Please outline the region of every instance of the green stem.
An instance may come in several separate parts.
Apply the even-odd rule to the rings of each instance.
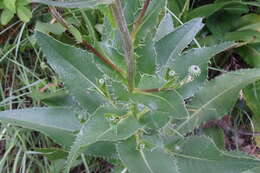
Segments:
[[[127,64],[128,68],[128,88],[130,92],[132,92],[134,87],[135,70],[136,66],[134,57],[134,53],[133,42],[130,33],[128,29],[127,23],[125,18],[124,15],[120,0],[115,0],[113,4],[110,6],[117,23],[123,43],[125,54],[125,60]]]

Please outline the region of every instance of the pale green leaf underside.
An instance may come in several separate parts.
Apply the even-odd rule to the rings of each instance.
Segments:
[[[191,115],[188,119],[183,122],[177,129],[183,131],[181,132],[186,132],[193,129],[198,126],[202,123],[210,120],[219,118],[227,113],[236,102],[239,91],[251,83],[252,83],[260,78],[260,69],[243,69],[245,70],[240,70],[232,72],[227,73],[208,82],[204,86],[201,90],[197,93],[189,104]]]
[[[37,3],[42,3],[48,5],[60,7],[69,8],[91,8],[101,4],[108,4],[112,3],[113,0],[67,0],[63,1],[47,0],[31,0],[32,2]]]
[[[66,45],[42,33],[38,32],[36,35],[38,43],[42,49],[43,53],[46,55],[48,62],[51,66],[58,74],[61,78],[70,92],[70,96],[71,95],[75,97],[82,107],[86,108],[90,113],[94,112],[100,105],[106,102],[105,98],[103,97],[102,92],[96,84],[98,80],[103,77],[103,73],[98,69],[96,65],[93,61],[92,55],[80,49]]]
[[[188,138],[177,144],[179,151],[173,151],[173,153],[177,159],[177,163],[180,173],[191,173],[191,169],[193,173],[242,173],[242,172],[256,167],[260,165],[260,160],[244,154],[240,153],[236,154],[231,152],[226,152],[219,150],[211,139],[206,137],[200,137],[192,137]],[[176,149],[176,145],[171,147]]]
[[[138,146],[137,147],[136,141],[134,137],[133,137],[117,144],[117,149],[120,158],[130,173],[179,173],[175,164],[175,160],[161,149],[159,148],[149,149],[137,150]]]
[[[74,140],[74,132],[80,129],[80,124],[76,117],[74,112],[73,112],[68,108],[35,108],[31,109],[26,109],[6,111],[0,112],[0,121],[6,123],[10,123],[14,125],[34,130],[41,132],[50,137],[58,143],[66,147],[70,147]]]

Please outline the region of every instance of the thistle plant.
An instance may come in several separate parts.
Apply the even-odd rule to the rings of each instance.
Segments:
[[[226,42],[210,47],[193,48],[195,36],[203,27],[202,18],[195,18],[175,29],[171,15],[165,9],[167,0],[81,0],[64,2],[45,0],[33,0],[44,4],[68,8],[80,8],[85,19],[92,42],[83,39],[77,46],[67,45],[49,36],[39,32],[34,33],[38,44],[47,59],[48,63],[64,83],[65,89],[68,93],[55,97],[56,105],[49,107],[7,111],[0,112],[0,120],[4,123],[8,123],[42,132],[51,138],[67,152],[67,160],[64,171],[68,173],[81,154],[100,157],[113,162],[115,169],[121,172],[138,173],[205,173],[242,173],[259,166],[259,160],[251,156],[241,153],[228,152],[216,146],[213,139],[205,135],[197,136],[191,132],[208,121],[221,118],[230,110],[237,100],[239,91],[260,78],[260,69],[246,69],[226,73],[209,81],[207,80],[208,64],[213,56],[237,45],[232,42]],[[84,11],[85,7],[94,10],[98,10],[104,14],[101,39],[96,36],[94,27],[88,23],[88,17]]]

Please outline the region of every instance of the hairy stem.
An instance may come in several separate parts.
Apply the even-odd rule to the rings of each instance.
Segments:
[[[134,24],[132,33],[131,34],[131,35],[134,40],[139,29],[141,24],[146,12],[151,1],[152,0],[146,0],[140,14]]]
[[[115,0],[113,4],[110,6],[112,10],[114,16],[116,20],[120,33],[121,37],[123,41],[124,48],[125,54],[125,61],[127,62],[128,70],[128,87],[129,91],[133,91],[134,86],[135,70],[136,67],[135,66],[134,51],[132,39],[130,33],[128,29],[127,23],[125,18],[124,15],[120,0]]]

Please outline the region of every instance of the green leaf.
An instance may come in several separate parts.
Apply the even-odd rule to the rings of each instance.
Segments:
[[[93,157],[97,157],[105,159],[118,159],[118,153],[117,153],[115,144],[112,142],[105,141],[101,141],[93,144],[87,147],[87,148],[84,152],[84,154]]]
[[[207,18],[206,23],[207,27],[212,34],[214,36],[216,40],[222,40],[226,34],[232,30],[233,23],[235,23],[235,21],[239,20],[239,18],[241,14],[234,13],[224,10],[222,10],[215,13],[214,14]],[[225,16],[229,16],[228,18]]]
[[[253,157],[240,153],[225,152],[218,149],[214,143],[210,138],[204,137],[190,137],[183,140],[178,143],[174,146],[170,147],[173,149],[172,154],[176,157],[179,170],[180,173],[191,173],[191,169],[193,173],[242,173],[242,172],[256,167],[259,165],[260,161]]]
[[[199,67],[200,67],[201,73],[201,74],[192,81],[182,86],[178,91],[185,98],[191,97],[194,93],[198,91],[201,86],[206,82],[208,74],[208,64],[211,58],[215,55],[225,50],[230,48],[235,45],[233,42],[227,42],[209,47],[197,48],[192,49],[183,53],[183,54],[177,56],[170,59],[168,65],[169,63],[169,68],[170,70],[174,70],[180,81],[181,80],[182,80],[189,75],[189,74],[188,70],[190,66],[195,65]]]
[[[160,12],[165,9],[164,8],[166,3],[166,0],[159,0],[155,1],[151,1],[145,15],[139,28],[138,31],[136,38],[139,40],[146,37],[148,33],[153,31],[153,30],[157,25],[157,21],[159,22],[158,20]]]
[[[3,3],[6,9],[7,9],[14,13],[16,12],[16,0],[3,0]]]
[[[260,32],[252,30],[243,30],[241,31],[236,31],[227,33],[224,37],[224,40],[233,41],[248,41],[252,43],[260,42]]]
[[[246,45],[246,46],[241,47],[237,49],[236,49],[240,56],[243,57],[243,61],[244,59],[246,63],[252,67],[259,68],[260,66],[260,51],[257,51],[254,47],[250,45]]]
[[[49,93],[45,95],[39,99],[37,100],[40,101],[41,101],[47,105],[53,107],[74,107],[74,108],[78,105],[74,98],[73,97],[69,95],[67,91],[62,90],[54,93]],[[35,99],[34,97],[33,99]]]
[[[160,78],[155,75],[151,75],[146,74],[142,75],[139,82],[137,86],[140,89],[144,89],[142,90],[156,88],[160,88],[165,84],[165,80],[164,80]]]
[[[105,97],[104,99],[103,93],[96,84],[99,79],[103,78],[102,72],[98,69],[96,65],[93,61],[93,56],[90,54],[74,47],[69,46],[55,40],[48,36],[38,32],[36,36],[38,43],[47,57],[48,62],[51,66],[59,75],[62,79],[70,92],[70,95],[74,96],[79,102],[82,107],[86,108],[90,113],[96,110],[101,104],[106,102]]]
[[[36,148],[33,150],[40,153],[38,154],[41,154],[47,158],[52,161],[55,160],[63,159],[66,158],[67,154],[68,154],[67,151],[57,148]]]
[[[252,120],[254,126],[253,130],[256,131],[260,131],[260,125],[259,127],[260,121],[260,109],[259,111],[260,103],[260,82],[258,81],[254,83],[247,87],[243,90],[244,94],[244,97],[246,101],[246,103],[249,107],[253,113]],[[260,147],[260,136],[255,136],[255,141],[257,146]]]
[[[138,122],[133,116],[123,117],[122,116],[126,114],[122,112],[121,111],[109,108],[104,108],[102,107],[95,112],[83,126],[78,135],[72,147],[68,157],[66,168],[66,172],[69,172],[70,167],[71,167],[81,151],[85,149],[90,145],[100,141],[113,141],[115,142],[119,140],[124,140],[128,138],[138,131],[138,130],[142,128],[142,127]],[[106,117],[106,115],[113,115],[118,116],[119,120],[117,123],[109,122],[109,121]]]
[[[208,17],[221,9],[227,6],[233,6],[233,7],[237,5],[241,5],[242,3],[234,1],[224,1],[226,2],[212,3],[205,5],[199,7],[194,9],[195,10],[190,11],[188,18],[189,16],[189,20],[190,19],[198,17]]]
[[[171,157],[160,148],[154,148],[150,149],[145,147],[144,149],[138,149],[138,145],[134,137],[128,139],[117,144],[117,150],[119,154],[121,160],[124,164],[130,173],[160,173],[158,172],[165,173],[177,173],[179,172],[174,159]]]
[[[67,30],[60,24],[58,23],[54,23],[54,24],[39,22],[39,21],[36,23],[35,30],[45,33],[45,34],[52,33],[56,35],[60,35]]]
[[[257,7],[260,7],[260,3],[258,2],[243,2],[243,4]]]
[[[138,57],[137,60],[137,71],[142,73],[153,74],[154,74],[156,65],[155,63],[156,59],[156,53],[155,49],[154,42],[150,36],[151,35],[148,35],[145,40],[143,44],[142,42],[138,48],[136,48],[136,53]]]
[[[25,6],[29,4],[30,2],[29,1],[31,0],[18,0],[16,1],[16,5],[17,7],[21,6]]]
[[[22,127],[38,131],[50,137],[59,144],[60,144],[66,147],[70,147],[75,137],[73,133],[80,129],[80,124],[76,117],[74,112],[73,112],[68,108],[34,108],[32,109],[28,109],[16,110],[6,111],[0,112],[0,121],[18,126],[22,126]]]
[[[48,5],[60,7],[69,8],[92,8],[102,4],[109,4],[113,2],[113,0],[66,0],[62,2],[58,1],[48,0],[31,0],[31,2],[36,3],[42,3]]]
[[[19,6],[17,9],[17,14],[20,19],[24,22],[26,23],[29,22],[32,17],[32,13],[30,9],[24,6]]]
[[[162,92],[154,93],[143,93],[133,94],[133,95],[129,97],[136,103],[140,110],[138,111],[142,111],[142,107],[146,107],[150,111],[146,114],[142,116],[144,117],[141,119],[142,123],[151,128],[160,128],[170,121],[170,119],[184,119],[188,117],[189,115],[188,111],[186,109],[183,98],[179,94],[178,92],[174,91],[160,91]]]
[[[216,145],[219,149],[225,149],[225,135],[223,131],[224,130],[219,127],[215,125],[215,126],[208,128],[203,128],[202,130],[202,134],[204,134],[204,135],[209,137],[212,138]]]
[[[82,36],[80,32],[76,27],[72,26],[70,26],[68,30],[69,30],[74,37],[77,42],[81,43],[82,41]]]
[[[235,22],[234,27],[237,31],[246,30],[250,29],[251,30],[255,30],[260,32],[259,25],[260,27],[260,15],[258,14],[248,14],[246,15],[245,15],[241,17]]]
[[[242,173],[259,173],[260,171],[260,167],[258,167],[244,172]]]
[[[162,20],[161,21],[157,29],[154,40],[157,41],[161,39],[170,33],[174,31],[174,27],[173,22],[171,15],[172,14],[166,13]]]
[[[180,16],[183,12],[183,11],[186,1],[180,0],[172,0],[168,1],[168,5],[167,3],[169,9],[173,12],[174,12],[175,15],[179,17],[180,17]]]
[[[140,0],[133,0],[129,1],[123,0],[122,3],[122,4],[124,11],[124,15],[128,24],[130,25],[134,23],[136,18],[138,15],[138,11],[139,11],[141,6],[139,5],[141,5]]]
[[[118,155],[117,153],[115,144],[111,142],[98,142],[96,143],[91,145],[86,149],[88,150],[83,151],[84,154],[88,156],[101,158],[104,159],[118,159]],[[34,150],[38,152],[39,152],[50,160],[53,160],[66,159],[69,153],[68,151],[58,148],[35,148]]]
[[[4,9],[5,7],[3,3],[3,0],[0,0],[0,9]]]
[[[181,53],[181,51],[185,49],[185,48],[195,37],[195,36],[200,30],[203,26],[201,18],[196,18],[186,23],[161,39],[155,44],[156,48],[157,56],[157,61],[158,65],[162,66],[163,65],[167,65],[169,59],[176,56]]]
[[[260,78],[260,69],[247,69],[243,70],[240,70],[232,72],[229,72],[206,83],[202,89],[197,93],[195,95],[192,99],[188,106],[190,108],[191,116],[184,121],[178,126],[177,130],[181,130],[183,132],[187,132],[192,130],[200,125],[204,122],[222,117],[230,110],[235,103],[237,99],[239,91]]]
[[[2,13],[1,14],[1,24],[4,25],[8,24],[9,21],[13,18],[14,14],[13,12],[8,9],[4,9]]]

